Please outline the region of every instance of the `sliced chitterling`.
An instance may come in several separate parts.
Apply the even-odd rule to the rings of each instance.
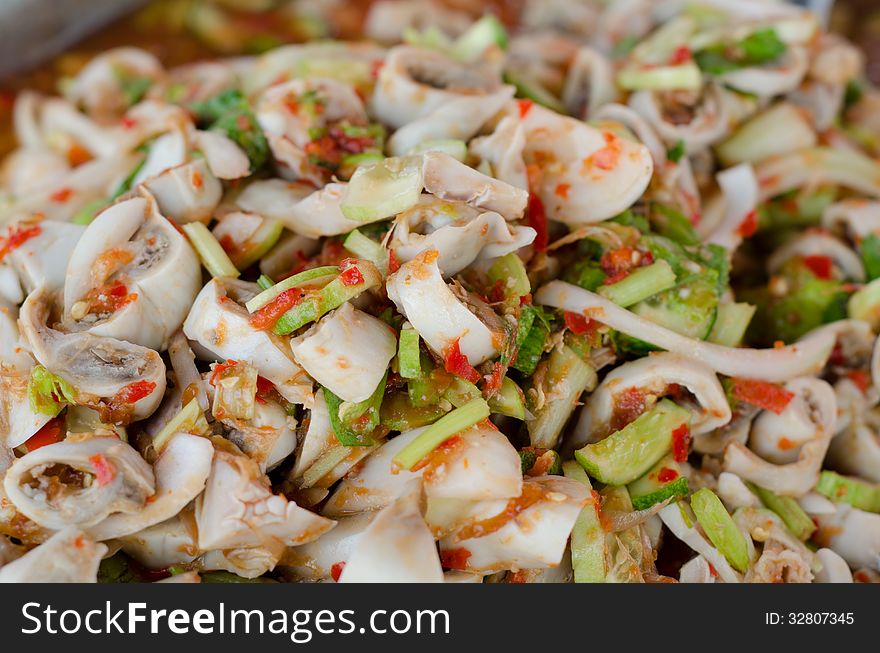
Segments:
[[[0,583],[96,583],[99,564],[108,550],[106,545],[97,543],[80,530],[72,527],[60,531],[44,542],[17,559],[0,568]]]

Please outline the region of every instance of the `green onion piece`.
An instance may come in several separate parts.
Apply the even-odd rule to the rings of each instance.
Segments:
[[[488,270],[488,278],[493,285],[500,282],[506,298],[518,298],[531,293],[531,284],[527,274],[525,266],[520,257],[515,253],[510,253],[495,260]]]
[[[525,420],[525,402],[523,392],[515,382],[508,377],[505,376],[502,380],[501,386],[498,392],[489,399],[488,403],[492,412],[521,420]]]
[[[464,405],[446,414],[430,426],[399,452],[393,459],[394,464],[409,471],[428,454],[452,436],[489,417],[490,409],[487,403],[481,398],[476,398]]]
[[[571,555],[575,583],[603,583],[605,579],[605,533],[598,516],[596,506],[591,503],[582,509],[571,532]],[[568,461],[562,464],[563,475],[577,481],[586,486],[588,490],[593,491],[589,478],[582,468],[574,461]],[[597,500],[593,494],[593,501]]]
[[[487,48],[494,45],[503,50],[507,48],[508,42],[508,36],[505,28],[498,18],[491,14],[486,14],[470,26],[453,44],[451,54],[456,58],[463,61],[472,61],[484,53]]]
[[[674,430],[690,423],[691,412],[664,398],[654,408],[640,416],[622,429],[596,443],[589,444],[575,452],[575,458],[593,478],[610,485],[625,485],[642,476],[672,449]]]
[[[598,294],[625,308],[633,305],[658,293],[673,287],[676,282],[676,276],[670,265],[664,260],[659,260],[650,265],[638,268],[622,280],[598,289]]]
[[[365,433],[362,433],[355,430],[340,417],[340,408],[344,402],[337,396],[326,388],[322,388],[329,415],[332,428],[340,444],[347,447],[362,446],[369,446],[375,443],[371,437]]]
[[[452,139],[427,139],[414,147],[407,153],[410,155],[420,155],[429,152],[436,151],[443,152],[462,162],[466,161],[468,154],[467,145],[464,140]]]
[[[208,228],[200,222],[191,222],[181,226],[200,258],[203,264],[210,274],[215,277],[239,278],[240,273],[235,267],[227,254]]]
[[[598,382],[595,370],[585,362],[568,345],[552,350],[547,365],[547,371],[543,382],[545,388],[552,389],[552,400],[546,402],[540,409],[533,411],[533,417],[526,420],[531,446],[550,449],[556,445],[559,435],[571,416],[584,390],[592,390]]]
[[[315,486],[320,480],[334,469],[346,459],[351,454],[352,449],[343,445],[338,445],[329,449],[316,460],[303,474],[300,480],[299,487],[305,489]]]
[[[566,114],[566,109],[562,102],[539,82],[528,74],[520,70],[506,69],[503,75],[505,82],[514,86],[518,97],[529,99],[558,113]]]
[[[27,390],[30,408],[33,413],[48,415],[53,418],[58,415],[67,403],[74,404],[76,400],[76,390],[72,385],[61,377],[50,372],[43,366],[38,364],[32,368]]]
[[[617,80],[619,85],[626,90],[698,90],[702,83],[702,74],[699,67],[691,61],[680,65],[658,66],[648,68],[637,66],[629,66],[622,69],[618,74]]]
[[[683,245],[697,245],[701,242],[696,232],[690,219],[679,211],[669,206],[653,202],[651,220],[654,230],[661,235]]]
[[[401,377],[408,379],[416,379],[420,377],[422,373],[420,362],[419,333],[406,322],[400,332],[398,350],[398,357],[399,373]]]
[[[682,139],[678,139],[674,145],[667,150],[667,159],[674,163],[678,163],[685,154],[686,150],[685,144]]]
[[[250,313],[254,313],[271,302],[284,292],[305,284],[317,284],[324,280],[328,282],[339,274],[338,266],[323,266],[303,271],[265,289],[253,298],[246,302],[245,306]],[[264,278],[270,281],[268,277]]]
[[[822,471],[815,490],[837,503],[847,503],[858,509],[880,514],[880,486],[852,477],[844,476],[832,471]]]
[[[153,438],[152,443],[155,450],[160,453],[175,434],[182,432],[200,435],[205,435],[209,433],[210,429],[203,411],[199,405],[198,400],[194,398],[181,409],[172,419],[168,421],[158,434]]]
[[[340,206],[343,215],[350,220],[369,222],[389,218],[416,205],[423,189],[422,157],[390,157],[380,162],[364,164],[357,168],[346,188]]]
[[[261,274],[256,283],[263,291],[267,290],[275,285],[273,280],[267,275]]]
[[[387,274],[389,259],[389,251],[379,243],[366,236],[357,229],[354,229],[346,238],[343,245],[346,249],[359,258],[371,261],[383,275]]]
[[[716,319],[707,340],[713,343],[730,347],[738,346],[741,342],[756,310],[756,306],[746,303],[730,303],[717,305]]]
[[[748,546],[744,536],[737,526],[717,495],[708,488],[702,488],[691,496],[691,506],[701,527],[715,547],[721,552],[734,568],[741,572],[745,572],[749,565],[749,559]]]
[[[849,299],[847,306],[847,312],[850,318],[868,322],[875,331],[880,325],[880,279],[875,279],[853,294]]]
[[[771,491],[748,482],[748,487],[758,496],[764,506],[776,513],[782,520],[791,532],[800,540],[807,540],[815,532],[817,527],[793,497],[777,495]]]
[[[95,199],[88,203],[75,214],[71,220],[74,224],[87,225],[93,221],[99,212],[109,205],[109,201],[105,199]]]
[[[864,237],[859,246],[860,255],[863,262],[868,280],[872,281],[880,277],[880,238],[877,234],[871,233]]]

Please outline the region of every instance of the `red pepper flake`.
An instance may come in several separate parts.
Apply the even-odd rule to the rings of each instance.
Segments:
[[[737,229],[737,233],[744,238],[751,237],[757,231],[758,223],[757,214],[755,210],[751,210],[746,216]]]
[[[613,410],[610,425],[613,430],[619,430],[633,421],[645,411],[645,396],[637,387],[630,387],[615,396]]]
[[[113,464],[102,454],[97,454],[92,456],[88,459],[94,471],[96,480],[99,486],[104,486],[110,483],[115,477],[115,470]]]
[[[78,166],[92,160],[92,156],[90,152],[78,143],[75,143],[68,148],[67,157],[69,164],[74,167]]]
[[[778,439],[777,445],[780,450],[785,451],[791,450],[797,446],[797,444],[788,438],[783,436]]]
[[[459,339],[456,339],[444,352],[444,366],[446,371],[462,378],[472,383],[477,383],[481,378],[479,372],[470,364],[468,358],[460,351]]]
[[[483,377],[485,381],[483,390],[488,396],[492,396],[500,390],[505,373],[504,366],[499,362],[494,362],[492,373]]]
[[[250,318],[250,323],[254,328],[264,330],[272,328],[281,317],[289,310],[302,301],[306,294],[301,288],[291,288],[281,293],[272,301],[255,312]]]
[[[846,362],[842,346],[838,341],[833,348],[828,360],[829,364],[839,366],[844,365]]]
[[[615,283],[626,277],[635,266],[633,262],[635,251],[632,247],[626,246],[604,253],[600,260],[600,266],[607,276],[604,282],[607,285]]]
[[[519,111],[519,115],[521,119],[525,118],[530,111],[534,104],[532,100],[526,99],[521,99],[517,101]]]
[[[221,374],[226,370],[239,364],[238,361],[231,359],[227,360],[227,361],[214,365],[209,381],[211,386],[216,387]]]
[[[831,279],[833,268],[833,262],[831,257],[823,255],[810,255],[803,258],[804,263],[818,279]]]
[[[156,382],[141,380],[128,385],[119,390],[114,396],[111,401],[112,404],[133,404],[150,395],[156,389]]]
[[[348,286],[353,286],[364,283],[364,278],[357,266],[357,260],[348,258],[343,260],[340,264],[341,273],[340,274],[340,279],[343,285]]]
[[[692,59],[692,53],[689,47],[683,44],[676,49],[670,58],[669,63],[671,65],[679,65],[687,62]]]
[[[396,256],[394,249],[389,249],[389,258],[388,269],[391,274],[398,271],[400,267],[400,263]]]
[[[88,305],[88,312],[100,314],[105,313],[114,313],[137,299],[138,293],[129,293],[126,285],[119,280],[114,280],[96,288],[91,289],[83,299]]]
[[[51,419],[27,440],[25,441],[24,445],[28,452],[33,451],[42,447],[62,441],[65,436],[64,417],[56,417]]]
[[[691,441],[691,436],[688,424],[683,424],[672,431],[672,444],[673,458],[678,462],[683,462],[687,460]]]
[[[41,234],[43,229],[38,225],[26,226],[21,227],[13,225],[8,228],[7,237],[0,237],[0,262],[4,259],[7,254],[21,246],[28,240]]]
[[[583,335],[591,333],[598,327],[598,323],[582,314],[566,311],[564,314],[564,322],[567,328],[575,335]]]
[[[191,176],[191,185],[196,189],[202,189],[204,182],[202,174],[197,170],[193,170]]]
[[[847,372],[847,376],[858,388],[866,396],[871,385],[871,377],[865,370],[851,370]]]
[[[760,380],[753,379],[733,378],[733,395],[737,400],[780,414],[784,411],[789,402],[794,398],[794,394],[778,385]]]
[[[526,578],[524,574],[519,571],[508,573],[506,581],[512,584],[526,584]]]
[[[707,562],[709,569],[710,574],[714,577],[718,577],[718,573],[714,566],[709,562],[707,560]]]
[[[122,119],[121,124],[124,129],[130,129],[137,125],[137,121],[133,118],[127,116]]]
[[[50,195],[50,200],[56,203],[60,203],[61,204],[65,203],[70,199],[74,192],[72,188],[68,187],[64,187],[57,190]]]
[[[442,551],[440,555],[441,565],[446,569],[459,570],[463,570],[467,568],[467,561],[472,555],[470,551],[462,547]]]
[[[780,340],[776,340],[773,344],[773,348],[776,349],[782,349],[786,346],[785,345],[784,341]]]
[[[536,231],[536,236],[532,246],[538,251],[546,251],[549,241],[549,234],[546,213],[544,205],[537,193],[531,192],[529,196],[526,214],[528,225]]]
[[[664,467],[659,470],[658,475],[658,480],[662,483],[667,483],[672,481],[678,478],[679,474],[676,470],[671,468]]]
[[[583,161],[582,171],[585,175],[592,166],[607,171],[613,170],[617,165],[621,151],[621,146],[618,138],[613,132],[604,132],[603,135],[606,145],[595,151]]]
[[[334,582],[338,582],[346,563],[344,561],[333,564],[331,568],[331,576]]]
[[[554,193],[563,200],[567,200],[568,198],[571,187],[571,185],[566,183],[559,183],[556,187]]]

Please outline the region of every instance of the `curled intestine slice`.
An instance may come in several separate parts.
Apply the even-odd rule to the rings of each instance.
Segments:
[[[0,568],[0,583],[52,582],[91,583],[97,582],[98,566],[108,550],[106,545],[97,543],[80,530],[75,528],[67,528],[56,533],[47,540],[21,557]]]
[[[834,236],[823,232],[809,231],[793,239],[776,249],[767,260],[767,269],[770,274],[776,273],[784,263],[794,257],[823,256],[830,257],[844,275],[846,279],[858,282],[865,282],[865,271],[861,259],[851,248]]]
[[[856,242],[871,234],[880,233],[880,202],[854,198],[839,201],[827,207],[824,211],[822,217],[822,226],[834,232],[842,231]]]
[[[85,231],[85,226],[51,220],[43,220],[38,225],[40,232],[9,253],[8,260],[17,273],[28,293],[41,286],[53,289],[58,289],[64,286],[69,261],[78,241]]]
[[[528,190],[528,178],[523,155],[525,144],[525,132],[519,120],[511,116],[505,116],[497,124],[491,134],[474,138],[468,143],[469,153],[477,158],[483,163],[488,163],[494,177],[506,183],[519,188]]]
[[[803,495],[814,487],[834,431],[837,412],[834,391],[824,380],[808,377],[792,379],[784,387],[795,396],[779,415],[763,413],[756,421],[757,432],[753,429],[753,447],[760,452],[768,452],[778,464],[765,460],[738,442],[731,443],[725,451],[723,465],[725,470],[779,494],[794,496]],[[791,448],[782,439],[791,436]]]
[[[725,247],[728,251],[733,252],[741,243],[743,238],[747,233],[747,224],[757,207],[759,190],[757,178],[751,165],[744,163],[718,173],[717,179],[723,195],[718,199],[723,208],[721,212],[723,216],[720,222],[705,241]]]

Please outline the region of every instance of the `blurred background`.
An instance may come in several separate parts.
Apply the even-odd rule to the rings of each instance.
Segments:
[[[134,45],[151,51],[167,66],[210,57],[260,53],[281,44],[320,38],[358,38],[370,0],[0,0],[0,127],[9,125],[9,114],[16,91],[24,87],[55,92],[58,80],[75,74],[94,53],[122,45]],[[880,0],[802,0],[798,3],[826,8],[831,4],[830,29],[848,36],[866,52],[868,59],[867,77],[880,85]],[[515,22],[524,0],[442,0],[447,5],[476,15],[490,10],[507,23]],[[8,128],[0,129],[0,153],[10,150],[12,143]]]

